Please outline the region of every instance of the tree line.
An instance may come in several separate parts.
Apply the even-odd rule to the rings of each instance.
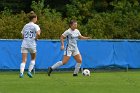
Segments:
[[[58,3],[54,3],[49,0],[36,0],[31,2],[30,7],[25,11],[26,10],[22,9],[17,12],[14,11],[14,9],[8,7],[4,7],[4,8],[0,13],[0,38],[5,39],[20,39],[22,38],[21,33],[20,33],[24,25],[29,21],[27,17],[29,11],[33,10],[37,14],[39,19],[37,24],[40,26],[42,31],[40,39],[59,39],[60,35],[67,29],[68,29],[68,22],[72,19],[74,19],[78,21],[78,28],[81,32],[84,35],[92,37],[94,39],[139,39],[140,37],[140,4],[139,0],[63,0],[59,3],[58,0],[52,0]]]

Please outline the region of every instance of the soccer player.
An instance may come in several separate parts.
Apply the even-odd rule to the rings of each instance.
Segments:
[[[82,62],[82,58],[78,48],[77,46],[77,42],[78,38],[83,39],[88,39],[91,37],[86,37],[81,35],[81,34],[77,28],[77,21],[75,20],[71,20],[69,24],[70,28],[63,33],[60,38],[61,42],[61,50],[63,50],[64,50],[64,53],[63,60],[61,61],[59,61],[52,66],[48,68],[48,76],[50,76],[51,72],[55,69],[67,63],[71,56],[71,55],[74,56],[74,60],[75,59],[77,63],[75,67],[75,69],[73,75],[74,76],[78,76],[78,73]],[[65,37],[67,40],[67,44],[65,48],[65,50],[64,49],[64,41]]]
[[[35,24],[37,21],[37,15],[32,11],[30,12],[28,17],[29,17],[30,22],[26,24],[23,28],[21,32],[23,37],[23,39],[21,47],[22,59],[22,63],[20,65],[20,73],[19,77],[22,78],[23,78],[25,66],[26,65],[27,57],[28,52],[29,52],[31,56],[31,60],[28,71],[27,75],[31,78],[33,77],[31,73],[32,69],[34,68],[36,56],[36,42],[37,38],[40,34],[41,32],[40,27],[36,24]]]

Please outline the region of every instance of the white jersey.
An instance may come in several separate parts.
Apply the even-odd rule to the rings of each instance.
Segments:
[[[79,47],[77,47],[77,42],[78,38],[81,34],[78,29],[76,29],[73,31],[70,27],[69,29],[65,31],[62,35],[65,37],[66,37],[67,41],[67,44],[65,50],[75,50]]]
[[[21,47],[28,48],[32,48],[36,47],[36,41],[35,40],[36,36],[36,32],[40,30],[40,27],[36,24],[32,23],[34,22],[30,22],[26,24],[23,28],[21,32],[24,38],[22,43]]]

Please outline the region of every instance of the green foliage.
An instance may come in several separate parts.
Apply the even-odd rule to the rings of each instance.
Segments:
[[[83,34],[92,36],[93,38],[112,39],[139,39],[140,37],[140,16],[140,9],[139,4],[136,0],[134,3],[131,3],[126,0],[122,0],[118,2],[113,2],[110,4],[114,6],[114,8],[113,12],[108,12],[94,13],[93,17],[92,18],[88,18],[88,22],[80,29],[84,29]]]
[[[71,0],[71,4],[67,4],[66,7],[66,14],[69,19],[73,19],[72,18],[76,19],[82,23],[82,24],[86,24],[88,19],[92,17],[93,17],[93,1],[91,0]]]
[[[139,0],[129,0],[131,1],[125,0],[113,0],[109,3],[105,0],[104,1],[100,0],[98,2],[95,0],[70,0],[70,3],[66,4],[65,7],[65,13],[56,11],[56,10],[44,5],[44,0],[42,0],[37,2],[33,1],[31,7],[33,11],[37,14],[39,19],[37,23],[40,27],[42,31],[40,39],[59,39],[60,35],[68,28],[67,22],[71,19],[77,19],[79,25],[78,25],[80,32],[81,30],[82,35],[89,36],[96,39],[139,39],[140,37],[140,5],[138,1]],[[0,14],[0,38],[9,39],[18,39],[22,38],[21,35],[21,31],[24,25],[28,22],[27,15],[25,12],[22,12],[17,14],[13,14],[12,10],[5,8]],[[108,6],[112,6],[112,9],[108,10]],[[61,14],[65,14],[65,19],[64,16],[64,15]]]
[[[65,29],[66,28],[65,24],[66,25],[65,20],[62,20],[61,14],[58,12],[55,11],[57,10],[51,9],[49,7],[49,6],[46,8],[44,8],[44,0],[40,1],[38,3],[33,1],[32,4],[32,8],[37,14],[39,18],[38,24],[39,24],[42,30],[41,37],[41,38],[54,39],[58,39]]]
[[[0,38],[8,39],[13,38],[19,38],[17,39],[21,38],[21,33],[20,33],[22,29],[22,28],[25,23],[26,14],[23,12],[20,13],[22,14],[13,15],[11,10],[10,10],[6,8],[5,9],[0,16]]]
[[[42,31],[41,36],[40,38],[43,39],[58,39],[65,29],[66,27],[66,22],[64,19],[63,21],[60,13],[55,11],[54,9],[50,9],[49,7],[46,8],[45,9],[43,4],[44,0],[40,1],[38,3],[34,1],[32,2],[32,6],[31,6],[34,11],[35,11],[38,16],[39,19],[37,24],[39,24],[39,27],[40,25]],[[1,17],[0,22],[0,38],[9,39],[7,38],[18,39],[16,38],[20,39],[22,38],[21,31],[23,27],[29,20],[27,18],[27,14],[26,14],[23,12],[19,14],[12,14],[12,11],[6,8],[5,8],[4,12],[3,10],[0,16]]]

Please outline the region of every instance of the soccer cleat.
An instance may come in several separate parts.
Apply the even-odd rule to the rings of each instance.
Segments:
[[[51,67],[48,67],[48,75],[49,77],[52,71],[53,71]]]
[[[78,74],[73,74],[73,76],[78,76]]]
[[[24,75],[22,74],[24,73],[20,73],[19,77],[22,78],[23,78]]]
[[[27,75],[31,78],[33,78],[32,74],[30,73],[32,72],[28,72]]]

